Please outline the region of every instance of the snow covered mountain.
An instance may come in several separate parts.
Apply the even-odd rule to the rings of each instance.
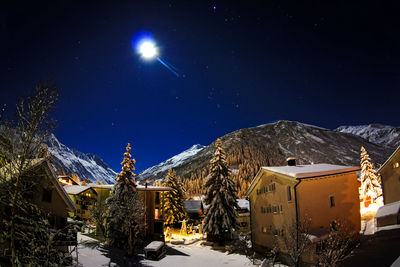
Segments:
[[[251,128],[241,129],[226,135],[221,138],[227,157],[227,161],[234,173],[243,179],[250,182],[261,166],[279,166],[286,165],[286,157],[295,156],[298,164],[329,163],[333,164],[359,166],[360,158],[360,147],[364,146],[377,166],[383,163],[393,151],[393,147],[388,147],[372,143],[359,136],[292,121],[280,121]],[[215,150],[215,142],[201,149],[185,160],[173,166],[179,176],[192,179],[204,178],[208,172],[209,162]],[[164,179],[166,171],[169,167],[165,167],[162,172],[159,166],[164,166],[165,162],[147,169],[144,177],[150,180]],[[168,162],[175,162],[171,158]]]
[[[63,144],[52,134],[46,141],[46,145],[48,146],[48,152],[52,155],[53,165],[57,170],[61,170],[67,174],[71,174],[72,173],[78,175],[81,180],[84,179],[87,181],[95,182],[98,180],[109,184],[111,183],[115,183],[116,174],[102,159],[95,155],[91,154],[86,154],[76,150],[69,148]]]
[[[184,151],[177,155],[176,155],[169,159],[145,170],[138,174],[137,180],[143,180],[149,177],[153,177],[156,175],[160,175],[161,173],[165,173],[171,168],[175,168],[185,163],[202,150],[205,146],[198,144],[197,144]]]
[[[341,126],[334,130],[344,133],[348,133],[356,135],[361,137],[373,143],[385,146],[397,148],[400,144],[400,127],[395,127],[386,125],[378,124],[369,124],[371,125],[348,126]]]

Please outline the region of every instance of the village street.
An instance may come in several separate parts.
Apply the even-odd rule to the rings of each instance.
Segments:
[[[78,266],[86,267],[103,266],[185,266],[195,267],[230,266],[260,266],[260,261],[253,262],[244,256],[236,254],[228,254],[213,250],[209,247],[200,245],[200,241],[189,245],[174,245],[168,244],[167,251],[167,255],[159,261],[155,261],[144,259],[144,255],[139,255],[137,258],[128,260],[123,256],[123,252],[116,250],[110,251],[106,249],[94,239],[78,233]],[[400,229],[394,229],[376,232],[374,235],[362,235],[359,247],[355,249],[354,254],[340,265],[344,267],[357,266],[385,266],[400,267],[400,254],[398,250],[398,246],[400,238]]]
[[[144,259],[144,255],[139,255],[137,258],[128,260],[123,256],[124,254],[117,250],[110,251],[106,249],[94,239],[78,233],[78,266],[86,267],[105,266],[184,266],[197,267],[228,266],[232,267],[251,266],[258,266],[261,262],[254,264],[247,258],[243,255],[235,254],[228,254],[213,250],[209,246],[200,246],[200,241],[189,245],[174,245],[168,244],[167,255],[159,261],[155,261]]]

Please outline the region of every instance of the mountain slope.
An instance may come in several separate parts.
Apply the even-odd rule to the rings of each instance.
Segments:
[[[365,147],[371,157],[378,166],[383,163],[393,150],[393,148],[381,146],[370,142],[358,136],[291,121],[280,121],[275,123],[263,125],[257,127],[238,130],[221,137],[224,148],[226,152],[228,162],[237,182],[243,183],[243,181],[248,184],[254,177],[260,166],[281,166],[286,164],[286,158],[290,156],[295,156],[298,164],[326,163],[359,166],[360,158],[360,150],[361,146]],[[215,150],[214,142],[200,151],[187,160],[174,168],[179,176],[193,181],[199,179],[204,179],[208,173],[209,162]],[[165,176],[165,171],[157,171],[153,168],[153,175],[146,177],[151,180],[163,179]]]
[[[400,127],[396,127],[378,124],[369,124],[371,125],[349,126],[341,126],[334,130],[344,133],[348,133],[356,135],[361,137],[373,143],[385,146],[397,148],[400,144]]]
[[[67,174],[71,174],[72,173],[78,175],[81,180],[84,179],[91,182],[101,181],[107,183],[114,183],[115,181],[116,174],[102,159],[95,155],[91,154],[86,154],[70,148],[59,142],[59,140],[53,134],[46,140],[46,144],[48,147],[48,152],[52,155],[53,165],[57,170],[61,170]]]
[[[190,148],[171,158],[152,167],[145,170],[140,173],[137,178],[139,180],[143,180],[149,177],[153,177],[157,175],[162,172],[163,173],[167,171],[171,168],[174,168],[183,164],[188,161],[205,147],[199,144],[195,144],[197,145],[194,145]]]

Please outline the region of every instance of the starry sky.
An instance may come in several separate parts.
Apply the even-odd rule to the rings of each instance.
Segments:
[[[399,126],[400,38],[399,6],[389,1],[375,1],[370,4],[360,1],[208,1],[70,1],[3,1],[0,13],[0,101],[12,107],[17,99],[25,95],[40,81],[54,81],[58,86],[60,98],[52,115],[59,122],[55,134],[61,142],[82,152],[97,154],[116,171],[120,170],[120,164],[127,142],[131,142],[138,172],[165,160],[197,143],[207,145],[219,137],[235,130],[281,120],[293,120],[333,129],[341,125],[355,125],[377,123]],[[145,61],[132,49],[131,40],[138,31],[148,31],[154,36],[161,58],[178,69],[178,78],[156,60]]]

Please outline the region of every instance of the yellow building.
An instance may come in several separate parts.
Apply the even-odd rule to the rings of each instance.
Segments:
[[[168,187],[148,186],[138,185],[137,189],[145,207],[145,211],[146,235],[149,239],[156,240],[164,240],[164,219],[162,215],[164,206],[164,201],[162,192],[172,190]],[[114,185],[92,185],[91,187],[97,192],[100,198],[105,199],[109,197],[112,189]]]
[[[378,173],[380,176],[382,181],[383,197],[385,205],[395,202],[400,201],[400,145],[395,151],[379,169]]]
[[[76,209],[75,216],[84,220],[89,220],[90,218],[90,209],[96,200],[97,198],[97,192],[92,188],[88,186],[72,185],[68,185],[64,186],[64,188],[73,202],[75,203],[76,207]]]
[[[105,185],[98,184],[94,185],[90,185],[90,187],[94,189],[97,192],[98,200],[105,200],[110,196],[113,185]]]
[[[310,233],[318,238],[327,233],[335,221],[339,221],[351,231],[350,235],[357,237],[360,230],[360,212],[357,174],[359,167],[340,166],[328,164],[296,165],[292,162],[292,166],[272,167],[262,167],[257,174],[247,192],[250,202],[252,240],[253,248],[262,253],[268,249],[272,249],[277,243],[281,252],[285,253],[282,235],[295,223],[301,224],[306,221],[310,222],[309,229]]]

